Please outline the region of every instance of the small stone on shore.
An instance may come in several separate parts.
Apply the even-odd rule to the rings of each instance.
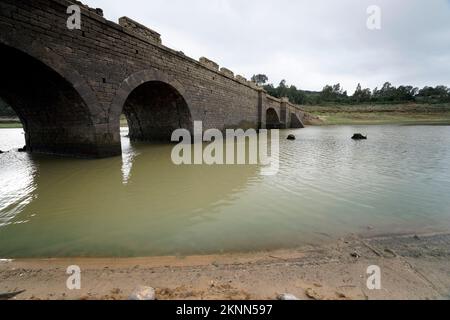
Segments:
[[[284,293],[285,294],[281,294],[278,296],[278,300],[291,301],[295,301],[300,300],[300,299],[293,295],[292,294]]]
[[[154,288],[150,287],[142,286],[138,286],[132,293],[129,298],[130,300],[139,301],[151,301],[156,300],[156,293]]]
[[[308,298],[315,300],[323,300],[323,297],[320,295],[315,291],[311,288],[307,288],[309,289],[305,290],[305,293]]]

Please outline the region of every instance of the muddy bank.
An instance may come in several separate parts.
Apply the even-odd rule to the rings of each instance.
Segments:
[[[448,299],[450,295],[450,234],[394,236],[365,239],[354,237],[340,240],[332,245],[303,247],[294,250],[209,256],[133,258],[129,259],[63,259],[0,261],[0,293],[26,290],[14,299],[127,299],[136,286],[141,285],[155,287],[158,299],[275,299],[280,293],[291,293],[302,299]],[[71,265],[78,265],[81,269],[81,290],[70,291],[66,287],[66,268]],[[368,290],[367,285],[367,267],[374,264],[381,268],[381,290]]]

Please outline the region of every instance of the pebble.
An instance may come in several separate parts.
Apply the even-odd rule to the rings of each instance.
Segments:
[[[293,295],[292,294],[284,293],[285,294],[281,294],[278,296],[278,300],[291,301],[293,301],[300,300],[300,299]]]
[[[156,300],[156,293],[154,288],[150,287],[142,286],[138,286],[132,293],[129,298],[130,300],[141,301],[149,301]]]

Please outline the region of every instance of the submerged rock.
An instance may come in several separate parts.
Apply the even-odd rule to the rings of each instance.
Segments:
[[[145,301],[149,301],[156,300],[156,294],[155,289],[151,287],[139,286],[132,292],[132,293],[129,298],[130,300]]]
[[[359,133],[355,134],[354,134],[352,138],[354,140],[367,140],[367,136],[365,136]]]
[[[3,154],[4,153],[1,149],[0,152],[0,154]]]
[[[290,134],[289,136],[288,134],[287,140],[296,140],[296,136],[292,134]]]

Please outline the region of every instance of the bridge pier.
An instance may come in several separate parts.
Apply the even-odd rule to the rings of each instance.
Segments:
[[[286,129],[290,128],[289,118],[288,107],[289,99],[287,98],[283,98],[281,99],[280,112],[280,129]]]

